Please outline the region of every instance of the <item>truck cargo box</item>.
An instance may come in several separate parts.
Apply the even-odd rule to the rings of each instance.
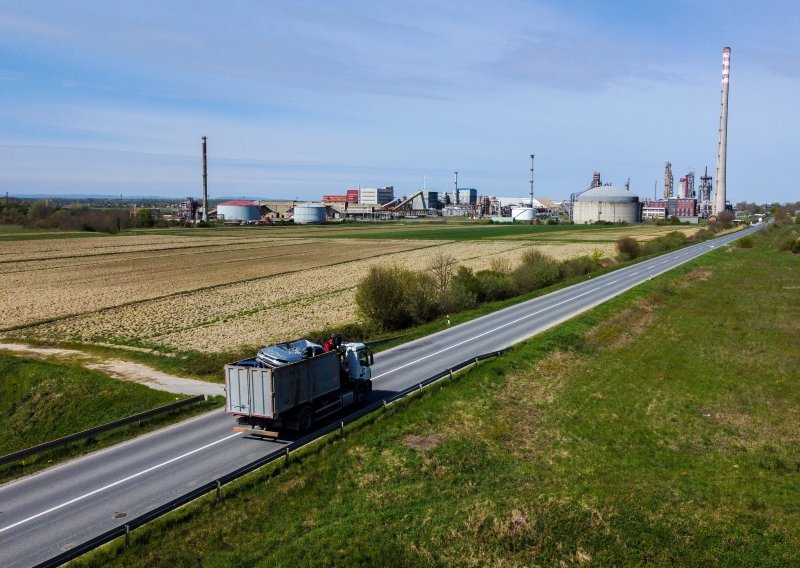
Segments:
[[[303,405],[340,388],[339,358],[336,352],[328,352],[276,368],[261,367],[256,359],[249,359],[225,366],[227,397],[226,409],[228,413],[243,416],[272,419],[278,419],[282,412]]]

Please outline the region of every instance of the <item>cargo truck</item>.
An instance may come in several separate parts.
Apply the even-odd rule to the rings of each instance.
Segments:
[[[307,432],[313,428],[317,420],[337,412],[345,407],[367,403],[372,390],[371,369],[373,354],[364,343],[326,342],[326,347],[303,339],[262,348],[255,358],[239,361],[225,366],[226,399],[226,411],[236,417],[239,425],[233,430],[263,436],[277,437],[280,431],[285,429]]]

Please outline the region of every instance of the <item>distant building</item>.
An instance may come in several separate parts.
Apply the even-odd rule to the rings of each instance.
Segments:
[[[360,193],[358,189],[348,189],[346,193],[346,202],[349,204],[359,204],[359,193]]]
[[[473,188],[458,188],[458,199],[456,199],[455,190],[450,193],[450,199],[451,203],[457,203],[463,205],[476,205],[477,201],[477,189]]]
[[[199,204],[192,197],[188,197],[183,201],[179,203],[178,210],[178,219],[182,221],[191,221],[195,220]]]
[[[394,200],[394,189],[392,185],[387,187],[379,188],[361,188],[360,190],[359,203],[367,205],[383,205]]]
[[[693,217],[698,214],[697,205],[697,199],[691,198],[679,198],[675,200],[674,212],[673,215],[679,217]]]

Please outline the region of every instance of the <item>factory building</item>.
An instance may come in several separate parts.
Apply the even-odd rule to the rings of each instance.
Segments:
[[[599,221],[636,223],[640,221],[640,208],[639,197],[626,189],[607,185],[593,187],[574,197],[572,216],[574,223],[593,223]]]
[[[473,188],[458,188],[458,197],[456,200],[455,190],[449,193],[450,203],[452,204],[469,205],[473,206],[477,204],[477,189]]]
[[[179,203],[178,210],[178,219],[182,221],[192,221],[196,219],[198,204],[192,197],[188,197],[183,201]]]
[[[255,202],[244,200],[232,200],[221,203],[217,206],[217,218],[226,222],[233,221],[249,222],[250,221],[259,221],[262,217],[261,207]]]
[[[651,220],[666,219],[669,213],[669,202],[666,198],[662,200],[651,200],[645,202],[642,208],[642,216],[644,220]]]
[[[359,203],[367,205],[383,205],[394,200],[394,189],[392,185],[384,188],[361,188],[359,191]]]

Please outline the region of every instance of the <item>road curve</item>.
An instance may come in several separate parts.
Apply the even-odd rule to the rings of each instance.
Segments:
[[[35,565],[140,515],[191,490],[285,445],[285,441],[256,440],[231,432],[233,421],[221,409],[194,418],[0,486],[0,566],[8,568]],[[705,242],[696,244],[571,286],[382,352],[376,356],[373,374],[375,384],[373,399],[379,399],[408,387],[476,355],[510,346],[587,310],[657,275],[762,228],[763,224]]]

